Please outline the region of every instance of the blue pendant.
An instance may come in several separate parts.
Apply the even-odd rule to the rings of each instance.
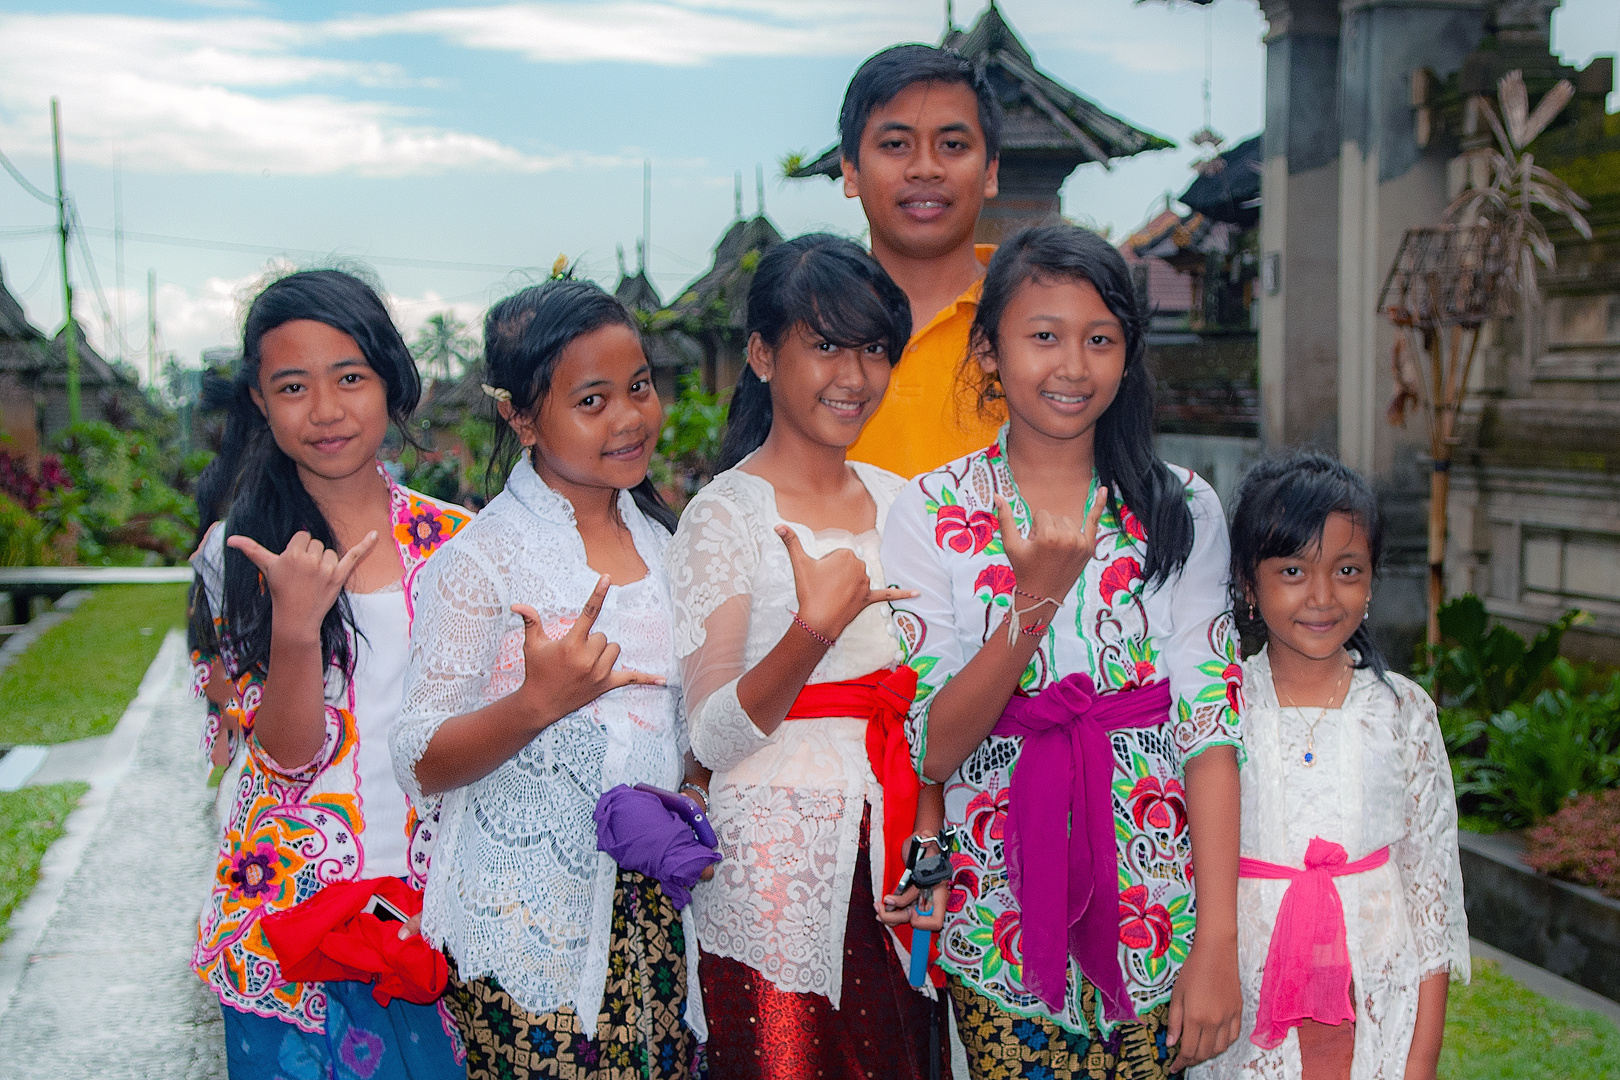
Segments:
[[[1303,762],[1308,767],[1314,765],[1314,753],[1307,751],[1303,756]]]

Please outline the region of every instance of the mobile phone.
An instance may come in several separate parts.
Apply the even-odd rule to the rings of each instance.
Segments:
[[[409,917],[379,894],[373,894],[362,908],[362,912],[372,914],[382,922],[395,922],[404,923],[409,921]]]
[[[708,847],[718,849],[718,840],[706,816],[695,801],[683,795],[647,784],[635,784],[634,789],[656,796],[665,807],[680,816],[689,826],[700,843]]]

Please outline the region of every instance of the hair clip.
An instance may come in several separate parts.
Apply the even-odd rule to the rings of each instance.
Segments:
[[[484,382],[481,386],[482,392],[489,397],[499,402],[510,403],[512,396],[510,391],[506,389],[493,386]]]

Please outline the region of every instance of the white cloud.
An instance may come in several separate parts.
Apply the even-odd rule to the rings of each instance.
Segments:
[[[865,52],[912,36],[927,25],[916,16],[935,5],[916,2],[877,4],[830,0],[804,0],[798,4],[763,0],[703,3],[689,0],[616,0],[590,4],[541,0],[479,7],[432,8],[384,16],[361,16],[326,24],[338,36],[363,37],[387,34],[426,34],[440,36],[468,48],[516,52],[538,62],[616,61],[686,66],[734,56],[835,55]]]
[[[240,346],[240,328],[247,307],[267,279],[294,268],[281,260],[270,260],[262,272],[236,278],[208,277],[200,287],[190,288],[171,282],[159,283],[156,296],[160,354],[174,354],[184,366],[195,366],[203,349]],[[431,315],[449,311],[481,336],[483,314],[488,305],[484,300],[448,299],[430,288],[417,295],[383,295],[405,340],[409,343]],[[144,290],[125,288],[123,298],[128,325],[124,329],[124,343],[130,345],[129,361],[138,369],[144,382],[148,370]],[[116,359],[120,351],[117,335],[106,325],[98,303],[89,299],[76,305],[77,316],[91,345],[105,358]],[[108,287],[107,300],[114,314],[117,310],[118,290]]]
[[[397,65],[327,59],[298,53],[325,35],[318,26],[250,18],[187,21],[110,15],[0,15],[0,40],[6,41],[7,59],[0,71],[0,138],[8,146],[48,146],[48,98],[60,95],[71,154],[93,163],[159,171],[247,173],[265,170],[302,176],[351,171],[374,175],[420,174],[459,168],[536,171],[590,162],[618,165],[618,159],[571,154],[536,157],[484,136],[430,126],[415,112],[383,102],[349,99],[332,92],[346,84],[373,87],[409,82]]]

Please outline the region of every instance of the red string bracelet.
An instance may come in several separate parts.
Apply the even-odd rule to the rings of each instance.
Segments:
[[[800,617],[798,613],[794,612],[791,620],[817,641],[829,649],[835,646],[836,642],[824,636],[812,628]]]

